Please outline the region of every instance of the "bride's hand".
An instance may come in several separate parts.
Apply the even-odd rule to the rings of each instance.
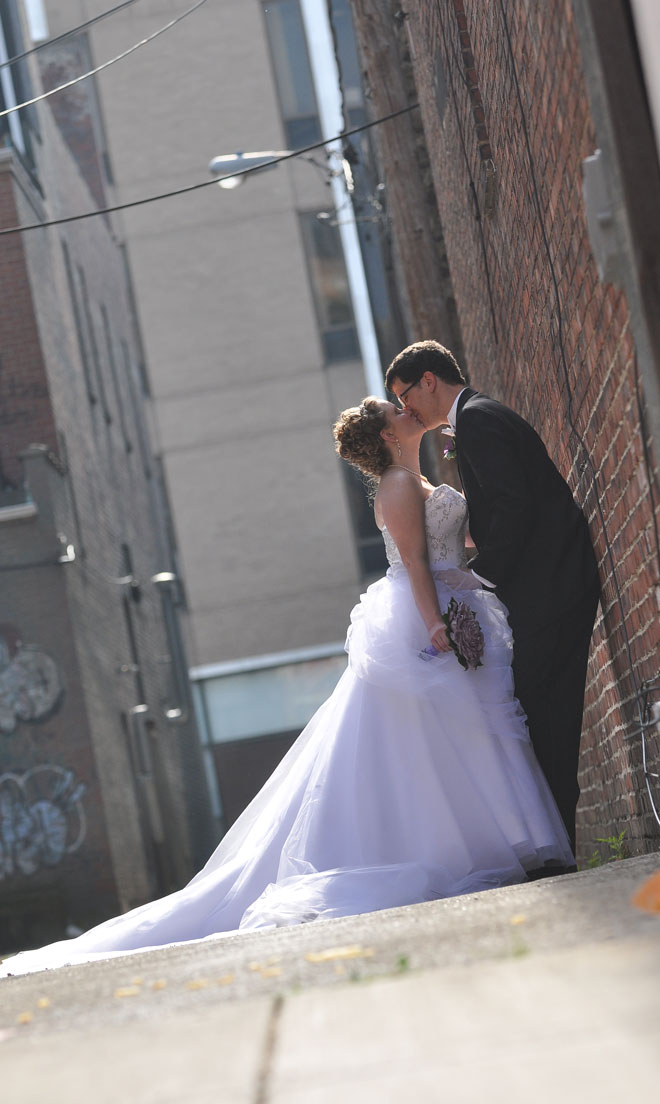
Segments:
[[[446,626],[442,622],[438,622],[429,628],[429,634],[431,643],[439,652],[449,652],[451,647],[447,638]]]

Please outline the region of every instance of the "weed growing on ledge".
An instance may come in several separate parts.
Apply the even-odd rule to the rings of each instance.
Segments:
[[[612,835],[608,837],[596,837],[595,842],[603,843],[607,845],[609,849],[609,856],[605,861],[597,848],[585,864],[585,868],[592,869],[609,862],[620,861],[627,858],[627,845],[625,840],[626,830],[625,828],[617,835]]]

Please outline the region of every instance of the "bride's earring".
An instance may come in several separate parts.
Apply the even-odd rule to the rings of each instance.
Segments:
[[[396,437],[395,439],[397,448],[398,456],[400,457],[402,456],[402,452],[400,444],[398,439]]]

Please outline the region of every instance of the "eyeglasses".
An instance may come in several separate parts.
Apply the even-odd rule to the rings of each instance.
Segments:
[[[396,397],[400,405],[404,408],[407,404],[405,402],[405,397],[411,389],[418,385],[421,380],[421,376],[420,378],[416,380],[410,384]]]

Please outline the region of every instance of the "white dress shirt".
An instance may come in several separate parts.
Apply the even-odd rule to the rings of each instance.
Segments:
[[[457,395],[447,415],[447,419],[452,430],[455,434],[456,429],[457,409],[460,397],[467,388],[464,387]]]

